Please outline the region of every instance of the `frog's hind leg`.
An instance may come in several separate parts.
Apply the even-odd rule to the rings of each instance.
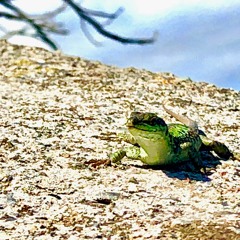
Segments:
[[[195,169],[199,170],[200,169],[203,167],[203,164],[200,153],[199,152],[196,148],[192,141],[187,141],[185,142],[184,142],[180,144],[180,148],[184,151],[187,151],[188,153],[188,159],[191,160],[192,164],[194,165]]]
[[[196,170],[197,170],[205,174],[206,174],[206,169],[203,163],[200,152],[193,148],[193,150],[192,148],[189,152],[189,160],[190,158],[192,162]]]
[[[202,148],[204,150],[213,151],[221,158],[228,159],[233,156],[233,154],[228,148],[226,145],[220,142],[212,140],[203,135],[200,135],[201,139],[203,143]]]

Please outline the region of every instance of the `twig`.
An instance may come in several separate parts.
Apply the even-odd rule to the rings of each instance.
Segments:
[[[79,17],[79,18],[84,20],[94,27],[97,32],[98,32],[102,35],[113,40],[120,42],[124,44],[148,44],[153,43],[156,39],[156,34],[152,34],[154,35],[150,38],[128,38],[122,37],[118,35],[108,31],[104,29],[102,25],[99,23],[93,18],[89,16],[90,12],[90,10],[86,10],[85,8],[82,8],[77,5],[71,0],[62,0],[65,2],[74,10]],[[111,15],[104,14],[102,17],[104,17],[111,16],[112,20],[114,18],[116,18],[117,14],[116,13]],[[97,12],[98,14],[99,16],[100,12]],[[94,12],[94,13],[96,16],[96,12]]]

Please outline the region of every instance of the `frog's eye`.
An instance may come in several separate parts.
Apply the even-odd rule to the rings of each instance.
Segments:
[[[167,126],[165,122],[162,118],[156,117],[152,119],[152,125]]]
[[[132,124],[135,125],[142,122],[142,119],[139,118],[139,116],[133,116],[132,119]]]

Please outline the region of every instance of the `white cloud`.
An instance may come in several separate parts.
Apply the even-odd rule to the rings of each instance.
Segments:
[[[39,40],[32,37],[24,36],[15,35],[8,39],[8,43],[9,42],[13,44],[20,45],[31,46],[43,48],[48,50],[51,51],[51,48],[45,43]]]
[[[26,0],[17,0],[19,1],[14,1],[13,4],[19,7],[23,10],[27,12],[28,13],[35,14],[47,11],[53,10],[62,5],[63,3],[63,1],[59,0],[41,0],[43,1],[37,0],[32,1]]]
[[[234,5],[239,4],[239,0],[227,0],[229,1],[223,0],[185,0],[157,0],[159,1],[153,0],[123,0],[119,1],[109,0],[100,1],[94,0],[89,0],[87,1],[82,1],[82,5],[86,7],[92,8],[101,9],[105,11],[114,11],[118,7],[124,7],[128,14],[141,17],[151,17],[156,15],[164,17],[165,16],[172,12],[186,10],[186,9],[195,8],[213,9],[215,10]]]
[[[104,48],[97,48],[86,40],[79,27],[79,23],[76,19],[73,21],[74,12],[70,11],[60,20],[69,25],[72,32],[67,38],[58,36],[56,40],[62,48],[63,52],[73,55],[78,55],[90,59],[99,60],[109,64],[114,64],[120,66],[130,66],[141,67],[156,71],[170,71],[181,76],[190,76],[194,79],[201,79],[206,81],[218,83],[222,86],[230,86],[239,89],[239,83],[234,84],[232,79],[239,79],[239,65],[237,60],[239,55],[238,46],[239,33],[238,29],[240,5],[239,0],[151,0],[106,0],[102,1],[94,0],[86,0],[79,1],[75,0],[76,3],[80,3],[84,7],[104,11],[110,13],[116,11],[118,7],[125,7],[125,12],[108,29],[117,31],[120,35],[132,37],[133,36],[150,36],[154,30],[159,30],[160,34],[159,39],[155,45],[141,46],[132,46],[122,45],[116,42],[106,39],[103,40]],[[44,0],[40,1],[19,0],[13,2],[29,13],[36,13],[54,9],[63,2],[59,0],[48,1]],[[94,37],[98,40],[99,36],[95,31],[91,31]],[[9,30],[13,26],[5,24],[0,24]],[[33,43],[30,38],[28,42],[24,39],[26,45]],[[20,39],[15,40],[20,44]]]

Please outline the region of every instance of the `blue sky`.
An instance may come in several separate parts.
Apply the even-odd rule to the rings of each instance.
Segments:
[[[215,84],[221,87],[225,87],[240,90],[240,33],[239,29],[240,23],[240,0],[207,0],[185,0],[180,1],[176,0],[161,1],[147,0],[123,0],[119,1],[109,0],[100,1],[94,0],[80,1],[84,7],[110,12],[114,12],[118,7],[123,6],[125,9],[124,13],[112,24],[107,28],[110,30],[127,37],[146,37],[151,36],[154,31],[158,31],[159,36],[156,42],[152,45],[141,46],[127,45],[123,45],[105,38],[96,33],[90,26],[89,29],[95,39],[101,42],[102,47],[96,47],[89,42],[81,32],[78,19],[70,9],[58,18],[63,21],[72,33],[68,36],[55,38],[61,48],[65,53],[82,57],[121,67],[132,67],[142,68],[156,72],[171,72],[180,77],[189,77],[194,80],[199,81],[204,81]],[[49,1],[42,1],[38,8],[30,5],[28,0],[15,0],[16,3],[27,11],[33,13],[56,7],[61,1],[57,0]],[[34,1],[35,6],[41,1]],[[43,4],[48,2],[48,6]]]

